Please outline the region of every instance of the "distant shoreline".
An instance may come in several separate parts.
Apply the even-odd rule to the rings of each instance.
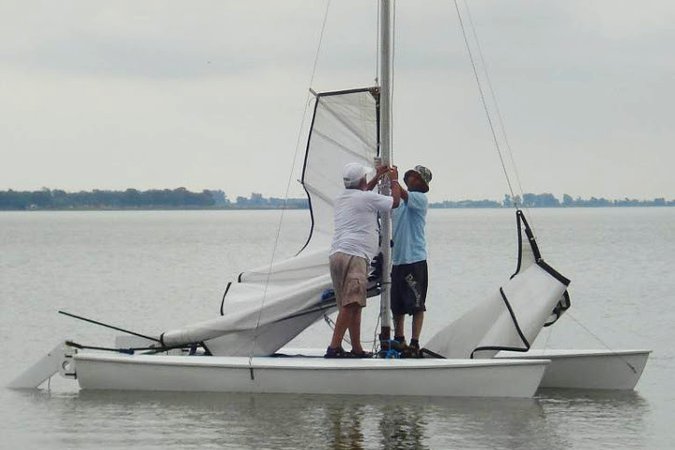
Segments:
[[[186,211],[280,211],[284,210],[289,211],[308,211],[310,208],[287,208],[277,207],[257,208],[253,207],[249,208],[238,208],[234,207],[226,208],[161,208],[83,208],[77,209],[73,208],[27,209],[0,209],[0,213],[23,212],[30,212],[34,213],[47,212],[153,212]],[[674,205],[659,206],[649,205],[640,205],[638,206],[569,206],[547,207],[521,207],[531,209],[549,209],[554,210],[577,209],[616,209],[647,208],[668,209]],[[465,207],[430,207],[431,210],[507,210],[514,207],[490,207],[469,206]]]
[[[171,189],[139,191],[135,189],[127,189],[123,191],[110,191],[100,190],[73,192],[44,188],[38,191],[0,191],[0,211],[121,211],[225,210],[292,210],[309,208],[309,201],[305,198],[268,198],[259,193],[252,193],[250,197],[237,196],[233,201],[221,190],[204,190],[200,192],[192,192],[182,188]],[[505,195],[501,202],[486,199],[480,200],[447,200],[429,203],[430,209],[493,209],[512,208],[514,204],[526,208],[586,208],[609,207],[613,208],[630,207],[675,207],[675,200],[667,200],[663,197],[650,200],[624,199],[614,200],[592,197],[588,199],[575,198],[564,193],[562,202],[550,193],[535,194],[525,193],[522,197]]]

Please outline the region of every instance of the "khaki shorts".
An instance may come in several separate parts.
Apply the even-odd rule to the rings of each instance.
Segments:
[[[366,307],[367,273],[367,262],[365,258],[338,252],[331,255],[329,258],[330,271],[338,307],[341,308],[349,305],[355,303],[362,307]]]

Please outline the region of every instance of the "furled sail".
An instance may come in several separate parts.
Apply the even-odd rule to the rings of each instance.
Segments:
[[[379,94],[376,87],[353,90],[321,93],[317,94],[304,162],[301,181],[308,195],[312,220],[312,228],[306,244],[296,256],[274,264],[241,273],[237,281],[229,285],[224,298],[220,317],[162,333],[161,340],[165,346],[178,346],[201,343],[214,355],[230,356],[241,355],[271,355],[335,306],[328,266],[328,254],[333,232],[333,201],[344,187],[342,180],[342,170],[345,164],[354,161],[370,167],[378,153],[378,110]]]
[[[501,350],[526,351],[544,326],[552,325],[570,305],[567,289],[570,281],[560,274],[543,260],[533,234],[522,212],[516,211],[518,230],[518,264],[515,272],[507,282],[493,295],[479,304],[438,332],[424,347],[447,358],[490,358]]]

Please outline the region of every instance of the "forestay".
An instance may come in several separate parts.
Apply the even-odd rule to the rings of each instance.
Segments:
[[[333,232],[333,201],[344,187],[342,180],[342,169],[348,162],[357,162],[372,167],[374,158],[378,153],[378,88],[360,89],[316,94],[315,106],[306,151],[301,181],[308,195],[312,220],[312,227],[308,240],[300,252],[292,258],[241,273],[237,281],[229,285],[221,307],[221,317],[162,333],[161,340],[165,346],[178,346],[201,343],[214,355],[229,356],[262,356],[272,354],[329,311],[335,307],[328,266],[328,252]]]
[[[570,281],[560,274],[543,260],[533,234],[522,212],[516,211],[518,230],[518,263],[514,275],[495,293],[434,335],[425,347],[447,358],[491,358],[500,350],[526,351],[544,326],[552,325],[570,305],[567,289]]]

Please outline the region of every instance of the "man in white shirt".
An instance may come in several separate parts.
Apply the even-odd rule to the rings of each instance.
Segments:
[[[399,206],[400,190],[396,182],[392,184],[392,197],[386,196],[371,192],[380,178],[389,173],[392,180],[398,179],[398,171],[385,166],[378,167],[375,177],[368,183],[367,178],[367,168],[357,163],[350,163],[343,168],[343,180],[346,189],[336,198],[334,206],[335,231],[329,258],[331,276],[339,311],[330,345],[325,353],[325,358],[364,357],[373,355],[364,351],[360,343],[361,309],[366,305],[368,265],[378,251],[378,214],[387,212]],[[343,351],[341,344],[346,330],[349,330],[352,352]]]

